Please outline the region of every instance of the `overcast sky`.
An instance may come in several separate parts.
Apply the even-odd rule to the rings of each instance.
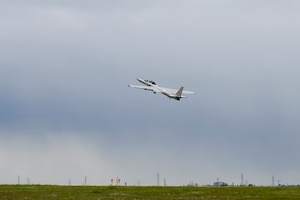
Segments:
[[[20,183],[51,184],[69,184],[69,178],[74,185],[83,184],[85,175],[89,185],[108,185],[111,178],[121,177],[121,184],[136,185],[156,185],[159,172],[161,186],[165,177],[167,185],[186,185],[190,183],[211,184],[218,179],[231,184],[240,184],[242,172],[246,183],[261,185],[272,185],[272,176],[282,184],[300,184],[299,142],[300,138],[300,55],[300,2],[295,0],[279,1],[238,0],[218,1],[207,0],[197,1],[176,1],[172,0],[146,1],[131,0],[127,1],[112,0],[108,1],[14,1],[0,1],[0,184],[16,184],[20,175]],[[128,88],[126,84],[138,84],[137,77],[153,80],[162,86],[178,89],[182,86],[197,93],[179,101],[170,100],[159,94]]]

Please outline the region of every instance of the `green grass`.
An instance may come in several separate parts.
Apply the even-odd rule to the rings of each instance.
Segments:
[[[21,199],[32,200],[51,200],[55,199],[64,200],[80,199],[89,200],[116,199],[131,199],[129,200],[138,199],[161,199],[166,200],[171,199],[206,200],[214,200],[218,199],[235,200],[239,199],[256,200],[262,200],[266,199],[269,200],[280,199],[284,200],[289,199],[300,199],[300,187],[137,187],[129,186],[125,187],[107,186],[65,186],[43,185],[0,185],[0,200],[17,200]]]

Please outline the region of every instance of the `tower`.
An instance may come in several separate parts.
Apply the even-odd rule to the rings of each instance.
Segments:
[[[241,186],[244,186],[244,176],[242,172],[241,177]]]

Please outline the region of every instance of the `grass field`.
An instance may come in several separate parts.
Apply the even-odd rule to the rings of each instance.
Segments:
[[[279,199],[300,199],[300,187],[140,187],[126,186],[128,187],[105,186],[64,186],[42,185],[0,185],[0,200],[45,200],[50,200],[57,199],[61,200],[82,199],[92,200],[111,199],[161,199],[166,200],[170,199],[207,200],[225,199],[230,200],[242,199],[253,200],[262,200],[266,199],[270,200]]]

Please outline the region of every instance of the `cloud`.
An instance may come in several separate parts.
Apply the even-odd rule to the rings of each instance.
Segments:
[[[78,137],[74,132],[72,133],[60,132],[60,134],[53,134],[53,132],[37,131],[33,135],[25,131],[17,133],[8,133],[14,137],[7,137],[1,140],[1,156],[4,160],[1,170],[3,180],[9,180],[9,182],[1,182],[6,183],[15,184],[17,180],[17,176],[20,176],[22,184],[26,184],[29,177],[31,184],[69,184],[69,179],[71,179],[73,185],[81,185],[84,181],[86,175],[89,179],[89,184],[109,184],[109,179],[112,167],[111,168],[104,151],[101,151],[101,141],[98,141],[98,148],[92,145],[89,139],[85,139],[82,137]]]

